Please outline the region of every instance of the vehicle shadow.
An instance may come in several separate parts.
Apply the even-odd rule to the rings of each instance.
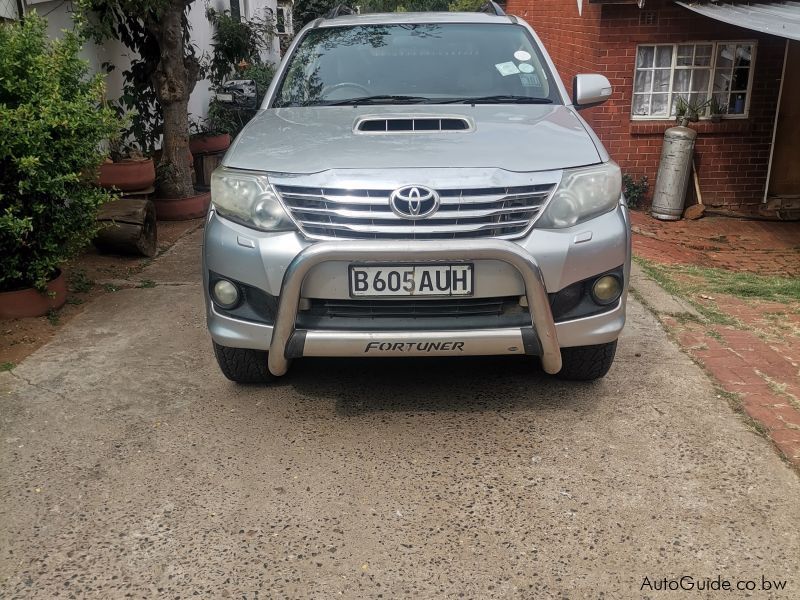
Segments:
[[[338,415],[345,416],[374,412],[417,412],[421,411],[448,412],[508,411],[533,409],[582,410],[589,407],[603,385],[602,382],[586,383],[561,381],[544,373],[537,359],[529,357],[476,357],[454,358],[303,359],[295,361],[289,373],[277,386],[288,386],[302,397],[335,402],[335,410]]]

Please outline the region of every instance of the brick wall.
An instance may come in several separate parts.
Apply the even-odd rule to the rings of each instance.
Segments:
[[[573,75],[578,72],[598,72],[607,76],[614,87],[614,95],[606,104],[582,113],[598,134],[612,156],[627,173],[636,176],[647,175],[654,184],[660,155],[664,131],[676,123],[662,120],[634,121],[630,118],[636,46],[645,43],[668,43],[721,40],[758,40],[749,115],[748,119],[729,119],[717,124],[705,121],[693,125],[699,133],[695,155],[704,202],[710,206],[741,212],[752,212],[763,198],[784,53],[784,40],[705,18],[665,0],[648,0],[645,9],[653,19],[652,24],[645,24],[643,12],[635,5],[604,5],[584,3],[583,16],[578,16],[576,2],[567,0],[508,0],[508,12],[522,17],[534,27],[549,51],[565,84],[570,88]]]

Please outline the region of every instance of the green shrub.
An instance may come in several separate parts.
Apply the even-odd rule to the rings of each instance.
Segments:
[[[229,133],[232,137],[236,136],[257,113],[257,109],[231,108],[213,98],[209,105],[208,115],[200,128],[201,132],[209,134]],[[257,92],[257,108],[261,105],[275,72],[274,65],[263,63],[253,63],[242,69],[237,69],[236,78],[255,81]]]
[[[109,193],[93,185],[94,173],[105,156],[99,149],[102,142],[118,133],[113,111],[99,105],[105,90],[102,75],[89,76],[87,62],[79,58],[81,42],[73,33],[65,32],[61,40],[47,40],[45,20],[32,13],[23,22],[0,25],[0,257],[0,291],[32,286],[42,289],[63,262],[89,242],[95,230],[95,218],[98,207],[110,197]]]
[[[637,182],[633,177],[628,174],[623,174],[622,179],[623,187],[623,191],[628,207],[634,209],[639,207],[646,196],[649,186],[648,177],[644,176]]]
[[[454,12],[478,12],[487,0],[456,0],[449,4],[449,11]]]

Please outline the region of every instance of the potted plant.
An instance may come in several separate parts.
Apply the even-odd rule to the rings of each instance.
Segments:
[[[100,45],[110,38],[120,41],[135,57],[125,75],[136,95],[125,100],[126,106],[134,105],[150,138],[161,150],[156,168],[154,204],[159,218],[183,219],[203,215],[195,207],[201,202],[206,208],[210,202],[210,194],[195,191],[193,179],[194,171],[189,144],[188,101],[197,82],[201,66],[196,46],[191,42],[189,13],[195,0],[174,1],[152,0],[76,0],[76,21]]]
[[[721,121],[723,115],[727,113],[727,106],[721,103],[716,96],[712,96],[708,103],[710,114],[710,120],[715,123]]]
[[[192,131],[189,144],[190,150],[194,157],[200,155],[221,152],[225,151],[230,146],[231,140],[231,135],[219,122],[210,118],[206,118],[201,124],[195,121],[190,122],[190,131]]]
[[[687,100],[682,96],[678,96],[676,107],[676,120],[679,122],[680,126],[687,127],[690,122],[698,122],[702,113],[704,112],[709,103],[708,101],[700,98],[695,98]]]
[[[130,192],[151,189],[154,185],[156,176],[154,163],[151,158],[145,158],[138,148],[124,145],[117,141],[112,143],[110,157],[99,167],[99,185],[109,189],[116,189],[123,192]]]
[[[101,104],[104,87],[102,75],[90,76],[88,63],[80,58],[81,40],[75,33],[64,31],[60,40],[48,40],[45,20],[32,13],[20,22],[0,26],[0,147],[0,310],[0,317],[7,318],[42,315],[66,302],[66,288],[60,266],[90,241],[96,229],[95,218],[101,204],[113,197],[109,191],[96,186],[91,176],[105,157],[99,149],[104,140],[114,137],[119,125],[112,111]]]

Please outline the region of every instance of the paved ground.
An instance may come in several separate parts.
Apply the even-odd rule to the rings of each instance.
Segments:
[[[797,282],[800,277],[800,222],[765,222],[710,217],[695,221],[666,222],[657,220],[641,212],[633,212],[634,254],[661,266],[664,275],[678,284],[689,282],[687,299],[678,310],[658,311],[661,322],[684,349],[713,376],[718,383],[773,441],[786,458],[800,469],[800,299],[797,295]],[[743,294],[723,293],[696,274],[671,265],[723,268],[728,273],[742,272],[762,276],[780,276],[785,283],[794,278],[795,297],[774,301],[759,297],[755,291],[742,288]],[[697,309],[709,309],[722,317],[723,322],[705,319]],[[754,280],[753,287],[770,283],[762,280]]]
[[[800,276],[800,222],[783,222],[750,220],[708,216],[698,220],[660,221],[641,211],[632,211],[631,215],[636,253],[642,257],[661,262],[693,264],[765,275]]]
[[[685,575],[736,580],[789,579],[786,591],[751,594],[758,598],[797,598],[800,593],[800,480],[763,438],[751,431],[715,393],[707,377],[669,341],[653,317],[634,301],[615,367],[603,382],[585,385],[560,383],[532,370],[528,361],[489,359],[425,361],[298,361],[289,376],[273,387],[236,387],[218,374],[204,327],[200,289],[196,282],[197,235],[182,242],[141,276],[160,283],[153,289],[127,289],[100,297],[48,344],[10,373],[0,373],[0,596],[9,597],[395,598],[399,597],[534,598],[661,598],[681,595],[640,591],[645,576],[653,581]]]

